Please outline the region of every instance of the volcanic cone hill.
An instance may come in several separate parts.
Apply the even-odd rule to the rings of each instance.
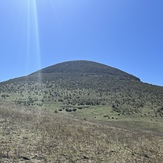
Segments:
[[[148,84],[141,82],[139,78],[115,68],[99,63],[94,62],[90,61],[81,61],[70,61],[61,63],[42,69],[27,76],[14,79],[1,83],[0,84],[0,90],[1,94],[6,93],[11,94],[11,96],[15,96],[19,97],[16,100],[21,103],[22,100],[24,104],[33,105],[41,105],[45,103],[56,103],[62,105],[79,105],[77,106],[86,105],[107,105],[112,107],[118,111],[121,108],[129,107],[135,109],[142,108],[146,106],[151,108],[156,107],[163,107],[163,87],[156,86]]]

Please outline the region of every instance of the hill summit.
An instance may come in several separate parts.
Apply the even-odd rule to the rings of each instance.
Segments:
[[[116,77],[116,78],[129,80],[129,79],[137,81],[140,81],[140,79],[134,76],[120,70],[103,64],[91,61],[82,60],[79,60],[75,61],[69,61],[61,63],[51,66],[48,67],[40,70],[36,72],[31,74],[32,75],[36,75],[37,73],[46,74],[66,74],[82,75],[86,76],[87,75],[94,75],[104,77]]]

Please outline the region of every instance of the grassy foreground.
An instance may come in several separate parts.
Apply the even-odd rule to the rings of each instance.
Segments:
[[[163,137],[151,133],[140,131],[136,131],[115,127],[112,126],[109,122],[104,124],[96,122],[90,122],[85,120],[75,119],[63,114],[43,110],[39,109],[35,109],[6,102],[0,101],[0,162],[5,163],[3,162],[38,163],[85,163],[127,163],[137,163],[141,162],[146,163],[160,163],[163,159]]]

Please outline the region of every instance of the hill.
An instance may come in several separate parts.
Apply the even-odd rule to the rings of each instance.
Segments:
[[[28,105],[37,106],[47,106],[48,104],[52,106],[92,106],[103,105],[111,107],[115,111],[124,114],[132,114],[135,112],[139,112],[142,108],[147,107],[152,109],[155,108],[160,109],[163,105],[163,88],[161,87],[148,84],[141,82],[140,79],[132,75],[112,67],[102,64],[90,61],[70,61],[61,63],[42,69],[27,76],[14,79],[1,83],[0,84],[0,93],[3,98],[11,99],[17,103]]]

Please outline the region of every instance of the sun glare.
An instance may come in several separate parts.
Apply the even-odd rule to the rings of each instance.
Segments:
[[[38,15],[37,4],[37,0],[28,0],[27,3],[27,68],[30,64],[30,56],[33,55],[35,55],[31,58],[36,58],[37,65],[37,69],[40,69],[41,67],[41,62],[40,45],[39,30],[38,19]],[[39,80],[41,81],[41,75],[38,76]]]

